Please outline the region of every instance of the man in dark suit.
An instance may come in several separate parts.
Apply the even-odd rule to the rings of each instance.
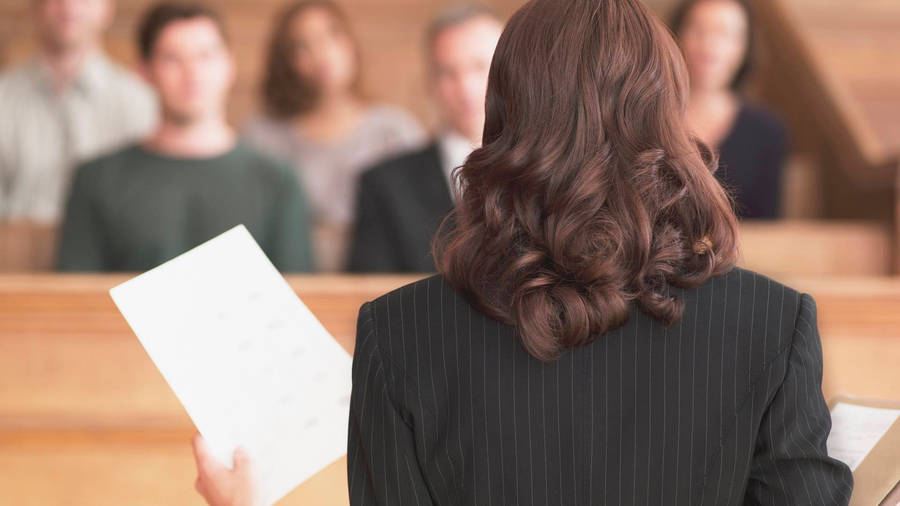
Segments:
[[[480,143],[484,122],[484,100],[490,63],[503,25],[490,11],[480,7],[467,6],[444,12],[431,23],[427,33],[427,45],[430,91],[441,112],[442,126],[434,141],[426,147],[383,162],[363,174],[359,183],[354,231],[350,256],[349,270],[356,272],[429,272],[435,269],[430,250],[431,240],[442,220],[453,207],[451,174]]]

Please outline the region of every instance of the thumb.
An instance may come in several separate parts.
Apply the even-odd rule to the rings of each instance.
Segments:
[[[207,445],[205,440],[199,432],[194,435],[192,441],[192,445],[196,461],[199,467],[204,469],[209,468],[214,459],[213,458]]]
[[[252,460],[248,451],[245,446],[238,446],[235,450],[233,456],[233,472],[249,476],[252,465]]]
[[[233,482],[239,486],[236,492],[238,499],[231,504],[239,505],[267,505],[272,503],[263,500],[262,492],[258,474],[259,470],[255,469],[255,465],[247,448],[243,446],[238,446],[232,456],[233,464],[231,475]]]

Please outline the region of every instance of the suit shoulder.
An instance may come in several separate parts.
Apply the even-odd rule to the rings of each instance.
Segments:
[[[406,152],[386,159],[373,166],[364,172],[361,177],[361,183],[365,185],[389,183],[395,181],[407,179],[414,172],[421,170],[423,166],[439,163],[434,144],[427,147]]]
[[[431,313],[430,308],[442,297],[447,298],[452,290],[444,281],[442,275],[434,275],[411,282],[388,292],[363,305],[361,312],[368,328],[374,329],[375,341],[383,357],[393,364],[407,363],[403,357],[411,353],[411,349],[403,349],[404,345],[413,347],[413,343],[418,341],[424,337],[415,335],[415,330],[427,328],[427,319]],[[399,340],[398,336],[405,336]]]
[[[720,276],[729,280],[737,280],[741,283],[745,283],[749,281],[750,283],[765,284],[774,289],[784,290],[792,295],[799,295],[799,292],[795,289],[762,273],[740,267],[734,267],[730,271]]]
[[[370,310],[379,332],[398,328],[402,325],[412,326],[416,324],[426,325],[431,315],[439,313],[433,309],[446,304],[453,304],[460,308],[469,306],[468,302],[449,284],[441,274],[435,274],[406,284],[387,293],[369,302]]]
[[[767,297],[771,303],[772,293],[784,294],[786,304],[793,299],[799,301],[802,294],[797,290],[770,277],[758,272],[739,267],[735,267],[728,272],[712,280],[724,283],[730,293],[739,293],[745,297],[749,297],[756,302],[766,304]]]
[[[740,300],[740,312],[749,314],[751,318],[744,318],[745,322],[755,325],[763,324],[767,328],[778,329],[782,332],[792,332],[802,311],[806,311],[810,305],[815,306],[812,297],[758,272],[736,267],[727,273],[712,281],[711,285],[716,294],[720,293],[721,287],[725,288],[727,300],[731,301]]]
[[[430,293],[434,293],[438,290],[452,289],[441,274],[435,274],[430,276],[411,282],[390,291],[384,294],[370,302],[373,308],[380,309],[386,309],[389,305],[398,303],[396,301],[404,302],[416,297],[424,297]]]

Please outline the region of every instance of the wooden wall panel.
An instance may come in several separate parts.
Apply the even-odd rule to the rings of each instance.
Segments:
[[[423,78],[422,35],[429,18],[446,6],[454,4],[453,0],[342,0],[341,4],[345,7],[362,43],[364,67],[364,82],[366,90],[373,99],[405,107],[413,111],[427,124],[431,119]],[[257,102],[257,84],[263,63],[262,55],[273,15],[284,2],[280,0],[208,0],[209,4],[222,10],[226,18],[239,66],[239,76],[234,91],[230,116],[239,123],[254,112]],[[29,22],[29,0],[0,0],[0,67],[26,59],[33,49],[32,31]],[[119,0],[117,4],[117,14],[106,38],[107,50],[118,59],[130,63],[134,62],[134,29],[141,14],[152,2],[145,0]],[[522,4],[522,0],[481,0],[503,16],[508,16]],[[663,11],[673,0],[648,0],[649,5]]]
[[[760,94],[786,118],[791,129],[792,147],[809,159],[818,178],[822,218],[869,219],[892,225],[896,197],[892,184],[894,177],[889,161],[892,144],[900,146],[894,138],[899,124],[895,111],[900,104],[896,83],[898,78],[890,50],[900,39],[886,27],[900,25],[900,4],[891,0],[863,0],[854,4],[852,13],[843,2],[807,0],[761,0],[754,2],[759,20],[761,45],[765,56],[763,67],[757,76]]]
[[[192,487],[194,472],[189,441],[194,430],[190,421],[106,294],[107,289],[125,280],[125,276],[18,276],[0,276],[0,503],[22,505],[202,505]],[[900,280],[885,278],[828,279],[795,278],[787,283],[816,297],[825,363],[823,389],[828,399],[840,393],[900,401],[900,316]],[[349,352],[353,349],[356,317],[360,304],[413,279],[409,277],[338,277],[294,276],[288,280],[326,327]],[[280,505],[347,505],[346,460],[342,458],[291,493]]]
[[[346,0],[344,5],[362,43],[365,87],[373,99],[410,108],[427,120],[425,92],[422,82],[421,33],[430,16],[448,3],[443,1],[386,0]],[[239,67],[239,74],[233,95],[231,115],[237,123],[251,115],[256,106],[257,84],[263,63],[262,57],[272,18],[284,2],[273,0],[209,0],[209,4],[221,10],[226,19]],[[33,47],[31,29],[25,21],[29,15],[28,1],[22,0],[1,0],[0,6],[0,48],[0,63],[10,64],[28,57]],[[106,37],[106,48],[118,59],[132,65],[135,59],[134,30],[143,11],[154,2],[143,0],[125,0],[117,2],[117,16]],[[487,0],[486,4],[490,5],[503,15],[510,13],[518,4],[518,0]]]

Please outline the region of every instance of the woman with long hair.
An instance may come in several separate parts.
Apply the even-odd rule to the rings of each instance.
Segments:
[[[490,73],[483,144],[457,173],[460,189],[456,207],[436,239],[435,252],[441,274],[399,289],[361,307],[355,348],[348,453],[350,504],[543,505],[802,505],[847,504],[853,483],[848,467],[826,455],[830,418],[821,390],[822,361],[813,299],[762,276],[734,267],[738,243],[736,221],[728,197],[714,177],[715,158],[690,135],[685,120],[687,81],[683,61],[672,37],[639,0],[531,0],[512,17],[499,42]],[[252,480],[218,480],[201,471],[202,490],[249,490]]]
[[[682,49],[687,65],[691,91],[687,112],[689,128],[706,144],[717,152],[721,167],[716,175],[734,197],[737,214],[744,219],[774,219],[780,217],[784,167],[788,151],[787,131],[780,118],[764,106],[751,102],[743,92],[753,68],[754,44],[756,30],[749,0],[682,0],[673,11],[671,26]]]
[[[417,146],[424,141],[424,133],[417,121],[407,113],[393,107],[371,103],[362,92],[360,49],[346,15],[336,3],[330,0],[302,0],[290,4],[277,14],[267,53],[265,74],[262,83],[263,115],[249,122],[244,133],[249,141],[263,151],[292,163],[310,197],[314,219],[314,253],[317,271],[334,271],[344,268],[354,212],[353,208],[358,176],[366,169],[385,158]]]

